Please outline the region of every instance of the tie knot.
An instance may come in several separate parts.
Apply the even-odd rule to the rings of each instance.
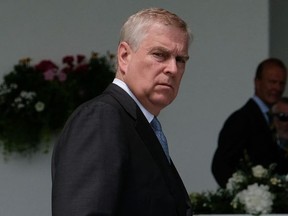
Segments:
[[[161,125],[159,121],[156,117],[154,117],[150,124],[151,124],[152,128],[156,131],[162,131],[162,129]]]

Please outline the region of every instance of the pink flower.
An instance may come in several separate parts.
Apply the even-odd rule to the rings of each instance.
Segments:
[[[66,81],[67,77],[66,73],[61,72],[60,71],[57,75],[59,81],[62,82]]]
[[[49,80],[50,81],[54,80],[54,78],[56,74],[56,70],[54,69],[50,69],[48,70],[43,73],[44,77],[45,80]]]

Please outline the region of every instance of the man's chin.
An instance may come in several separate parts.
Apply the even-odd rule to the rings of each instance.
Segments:
[[[274,105],[280,98],[272,98],[268,100],[267,99],[266,104],[268,104],[270,106]]]
[[[172,103],[172,101],[176,98],[174,97],[168,96],[170,97],[168,97],[164,95],[158,95],[157,97],[153,99],[155,102],[155,104],[157,104],[162,107],[163,107],[163,108]]]

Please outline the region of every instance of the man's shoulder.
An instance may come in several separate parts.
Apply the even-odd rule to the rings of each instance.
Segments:
[[[233,112],[232,112],[231,116],[244,115],[251,113],[251,112],[256,110],[258,109],[260,111],[256,103],[251,99],[249,99],[243,106]]]
[[[233,112],[230,115],[227,119],[226,122],[241,122],[250,121],[251,119],[255,119],[259,118],[262,114],[260,109],[253,99],[249,99],[244,105],[237,110]]]
[[[110,113],[118,114],[123,112],[127,113],[135,118],[136,118],[136,114],[137,106],[133,99],[122,89],[117,86],[113,84],[110,85],[110,86],[99,95],[92,99],[80,105],[74,112],[74,116],[77,115],[84,113],[91,115],[97,115],[102,112],[104,116],[104,113],[108,118],[107,114]]]
[[[261,111],[259,107],[256,102],[252,99],[250,99],[238,110],[240,111],[246,113],[244,112],[249,113],[253,113],[258,112],[260,113]]]
[[[99,95],[88,101],[79,106],[80,108],[87,107],[95,107],[96,105],[103,104],[101,105],[105,104],[115,106],[119,106],[122,102],[123,104],[123,99],[125,102],[125,99],[129,98],[129,95],[127,93],[117,86],[113,84],[111,84]]]

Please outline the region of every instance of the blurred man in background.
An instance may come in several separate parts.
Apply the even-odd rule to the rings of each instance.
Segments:
[[[275,143],[273,131],[271,129],[272,121],[270,109],[281,97],[285,89],[287,72],[286,66],[284,64],[281,60],[274,58],[270,58],[261,62],[257,67],[254,82],[255,89],[254,94],[243,107],[231,114],[224,124],[223,128],[220,132],[218,140],[218,146],[215,152],[212,164],[212,172],[217,182],[221,187],[225,187],[228,180],[236,170],[240,168],[240,163],[246,158],[254,165],[262,165],[266,167],[278,160],[278,148]]]

